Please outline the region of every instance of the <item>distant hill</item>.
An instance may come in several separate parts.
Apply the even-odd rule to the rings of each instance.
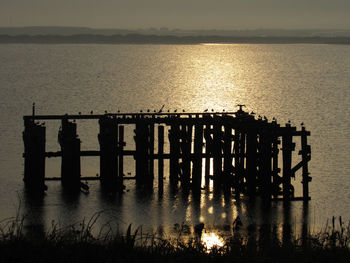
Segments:
[[[101,35],[106,36],[134,34],[168,36],[214,36],[257,37],[350,37],[350,30],[328,29],[315,29],[295,30],[273,29],[236,30],[187,30],[163,28],[154,28],[134,30],[120,29],[100,29],[84,27],[63,27],[49,26],[45,27],[39,26],[34,26],[30,27],[0,27],[0,35],[8,35],[12,36],[23,35],[27,35],[31,36],[38,35],[58,35],[62,36],[81,35]]]
[[[0,27],[0,35],[8,35],[12,36],[21,35],[28,35],[32,36],[37,35],[58,35],[67,36],[81,34],[89,34],[96,35],[94,34],[103,35],[107,35],[126,34],[134,32],[134,31],[119,29],[94,29],[86,27],[44,27],[35,26],[31,27]]]
[[[128,34],[124,35],[101,35],[81,34],[79,35],[4,35],[0,35],[0,43],[25,43],[48,44],[66,44],[70,43],[93,44],[91,43],[100,44],[190,44],[213,43],[246,43],[277,44],[300,43],[336,44],[350,44],[350,37],[264,37],[248,37],[226,36],[177,36],[169,35],[165,36],[157,35]]]

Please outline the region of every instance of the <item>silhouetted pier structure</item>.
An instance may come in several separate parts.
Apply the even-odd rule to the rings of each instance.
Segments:
[[[235,112],[228,112],[172,113],[168,112],[126,113],[108,113],[100,115],[35,115],[34,110],[32,116],[24,116],[25,129],[23,135],[25,150],[24,155],[25,161],[24,182],[29,191],[46,190],[45,181],[53,178],[45,178],[45,158],[58,157],[62,159],[60,179],[64,188],[76,190],[86,186],[81,183],[80,156],[100,156],[100,177],[83,179],[100,179],[102,188],[109,191],[122,192],[124,176],[124,156],[133,156],[135,161],[136,185],[152,188],[154,179],[154,161],[158,162],[158,189],[163,192],[164,160],[169,160],[169,186],[177,187],[179,183],[183,188],[190,189],[196,194],[213,181],[214,192],[221,191],[234,194],[238,199],[241,194],[252,196],[259,195],[265,199],[302,200],[310,200],[308,184],[311,180],[308,170],[308,163],[311,158],[311,150],[306,138],[311,134],[302,126],[300,130],[287,123],[283,128],[274,119],[271,123],[265,118],[257,117],[242,110],[241,104],[239,110]],[[100,129],[98,136],[100,150],[83,151],[79,148],[81,143],[77,133],[77,123],[72,121],[81,119],[98,120]],[[40,123],[41,120],[61,120],[61,127],[59,131],[60,152],[45,152],[45,125]],[[135,150],[127,150],[124,138],[124,128],[129,125],[133,125]],[[295,197],[294,188],[291,180],[301,169],[302,197]],[[296,144],[292,140],[299,136],[301,148],[299,152],[300,160],[294,166],[292,159]],[[165,148],[165,131],[168,131],[168,141],[169,147]],[[155,133],[157,137],[157,147],[155,143]],[[282,156],[278,156],[281,150]]]

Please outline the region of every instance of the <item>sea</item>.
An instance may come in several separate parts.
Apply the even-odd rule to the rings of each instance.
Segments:
[[[165,237],[176,235],[182,230],[192,233],[195,225],[203,223],[207,234],[220,236],[232,234],[234,220],[239,216],[244,226],[271,224],[281,230],[286,223],[295,236],[299,235],[302,227],[306,225],[311,233],[328,227],[333,217],[349,223],[350,216],[350,45],[302,44],[207,44],[185,45],[122,45],[88,44],[0,44],[0,224],[5,224],[15,218],[22,218],[24,227],[45,232],[54,226],[65,227],[88,222],[96,229],[111,228],[123,231],[131,224],[134,229],[139,228],[145,233],[157,233]],[[46,194],[40,198],[32,199],[25,194],[23,180],[24,166],[22,133],[24,129],[23,116],[32,114],[33,102],[36,114],[93,114],[123,112],[158,111],[163,107],[164,111],[200,112],[206,110],[217,112],[226,111],[236,111],[238,103],[246,105],[244,109],[271,120],[275,117],[282,126],[289,122],[300,129],[302,124],[312,133],[308,140],[312,150],[309,171],[312,178],[309,202],[295,201],[288,203],[274,201],[268,204],[258,199],[216,197],[210,189],[203,191],[199,199],[180,190],[173,194],[168,187],[168,164],[165,162],[165,183],[163,195],[159,193],[156,179],[153,191],[145,194],[137,191],[134,180],[125,181],[126,189],[122,195],[109,195],[102,192],[98,181],[88,181],[90,191],[72,196],[63,192],[59,181],[48,181]],[[82,150],[98,150],[98,121],[77,120],[78,130]],[[46,151],[60,151],[57,139],[60,122],[47,120]],[[92,177],[99,174],[99,159],[95,157],[81,157],[82,177]],[[60,158],[49,158],[46,163],[46,177],[60,177]],[[125,175],[135,176],[134,159],[128,158],[125,165]],[[301,193],[301,175],[300,170],[292,181],[297,193]],[[133,132],[131,128],[126,130],[126,148],[132,149]],[[294,164],[301,160],[297,149],[293,156]]]

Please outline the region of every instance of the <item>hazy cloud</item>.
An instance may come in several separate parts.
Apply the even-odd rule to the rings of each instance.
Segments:
[[[344,0],[243,0],[150,0],[16,0],[0,0],[0,26],[26,26],[39,25],[104,27],[113,28],[142,28],[166,26],[172,28],[216,28],[220,29],[259,28],[350,28],[350,0]]]

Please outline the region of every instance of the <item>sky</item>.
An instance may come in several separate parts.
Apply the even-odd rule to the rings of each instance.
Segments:
[[[185,29],[255,29],[262,28],[295,29],[350,29],[350,0],[0,0],[0,27],[15,26],[79,26],[99,28],[146,29],[152,27],[158,28],[163,27]]]

